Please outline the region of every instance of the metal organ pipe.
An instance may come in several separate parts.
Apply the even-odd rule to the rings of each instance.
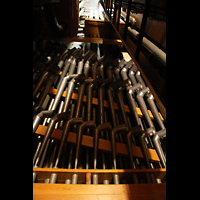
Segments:
[[[157,122],[161,129],[160,132],[155,132],[153,139],[154,144],[159,156],[164,167],[166,168],[166,159],[162,148],[160,142],[160,138],[165,137],[166,135],[166,129],[163,123],[159,114],[156,106],[154,102],[154,98],[152,94],[149,92],[150,93],[146,94],[147,98],[147,101]],[[136,73],[136,77],[141,84],[145,87],[146,87],[144,82],[141,76],[139,71]]]
[[[143,37],[142,44],[145,46],[151,51],[164,63],[166,63],[166,53],[159,48],[153,43],[145,37]],[[138,38],[139,36],[139,32],[138,32],[134,29],[133,29],[130,27],[128,27],[128,31],[134,36]]]
[[[74,173],[64,179],[65,184],[78,184],[82,178],[77,170],[81,167],[87,169],[92,168],[96,171],[85,178],[91,177],[90,183],[95,184],[113,184],[131,183],[138,184],[146,181],[141,176],[136,173],[132,174],[127,180],[123,180],[119,172],[113,174],[111,179],[96,172],[97,169],[112,169],[123,168],[128,169],[155,168],[154,162],[149,159],[148,148],[155,148],[163,167],[166,167],[166,157],[161,145],[161,139],[166,136],[166,129],[153,96],[150,90],[146,85],[142,78],[140,73],[132,59],[128,63],[124,59],[114,58],[111,56],[103,56],[97,60],[97,53],[90,50],[84,54],[83,49],[74,49],[67,50],[59,56],[53,56],[46,69],[40,68],[38,64],[40,59],[34,58],[35,62],[33,79],[37,81],[33,93],[35,104],[33,110],[35,115],[33,122],[33,137],[37,140],[34,146],[33,159],[33,167],[66,168],[74,168]],[[57,169],[41,182],[53,184],[60,181]],[[128,157],[121,154],[117,155],[117,142],[120,142],[127,146]],[[101,150],[99,145],[102,139],[109,141],[111,150]],[[43,136],[34,134],[40,124],[47,127],[46,131]],[[62,130],[62,135],[60,140],[51,137],[54,129],[58,129]],[[140,147],[143,159],[140,157],[134,157],[133,145]],[[45,55],[47,58],[51,52],[48,46],[53,46],[48,43],[46,48],[47,53],[41,53],[41,59],[46,63]],[[47,98],[49,90],[54,84],[57,89],[55,96],[51,95]],[[82,138],[86,137],[91,142],[90,146],[82,147]],[[37,172],[33,172],[33,183],[41,181],[40,176]],[[68,144],[70,133],[76,138],[75,146],[72,141]],[[41,108],[41,103],[37,103],[40,98],[45,99],[45,104]],[[138,107],[141,109],[144,120],[138,116]],[[150,109],[156,121],[155,125],[149,114]],[[153,174],[150,174],[151,183],[155,183],[155,178]],[[53,69],[57,70],[52,79],[48,79],[53,71]],[[42,97],[37,95],[44,85]],[[127,113],[126,104],[127,104],[131,113]],[[64,90],[66,91],[66,96],[62,97]],[[63,71],[61,75],[58,74],[59,70]],[[57,52],[61,52],[58,47]],[[74,96],[73,93],[79,93]]]

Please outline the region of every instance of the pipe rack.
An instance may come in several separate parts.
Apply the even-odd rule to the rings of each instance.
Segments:
[[[156,147],[148,146],[152,141],[161,139],[165,134],[165,121],[158,107],[151,102],[155,100],[150,96],[144,103],[150,103],[150,108],[146,113],[139,103],[136,92],[137,89],[143,89],[137,94],[148,90],[148,88],[143,88],[140,82],[135,85],[126,79],[125,75],[120,75],[120,70],[127,69],[126,74],[131,71],[135,61],[128,63],[124,60],[116,59],[116,48],[110,57],[106,55],[100,58],[96,58],[96,53],[86,49],[80,49],[81,54],[76,57],[76,63],[72,63],[73,58],[69,55],[57,76],[54,84],[57,88],[50,88],[47,92],[50,97],[43,101],[47,106],[41,106],[45,109],[38,109],[34,107],[36,113],[33,115],[34,125],[33,135],[35,148],[33,150],[34,154],[33,171],[33,196],[38,197],[42,195],[47,198],[48,193],[53,197],[68,198],[74,193],[76,198],[88,199],[89,189],[93,194],[92,199],[97,196],[106,198],[110,195],[119,195],[114,197],[123,198],[126,196],[137,199],[139,194],[137,191],[128,191],[127,187],[140,190],[150,188],[147,194],[155,199],[165,199],[166,168],[162,165],[158,148],[162,148],[162,146]],[[147,113],[152,123],[158,123],[162,130],[157,132],[156,137],[144,139],[144,145],[142,148],[138,134],[134,134],[135,139],[129,138],[130,133],[143,133],[141,127],[147,125],[146,118]],[[45,82],[41,84],[33,101],[37,101],[39,93],[45,90]],[[90,169],[85,169],[86,159],[86,152],[89,150],[89,155]],[[101,153],[104,152],[106,169],[102,167]],[[123,168],[119,168],[119,155],[128,164],[122,163]],[[127,91],[131,91],[136,94],[128,99]],[[135,97],[134,113],[130,106]],[[62,126],[54,126],[60,120],[64,121]],[[148,159],[152,168],[145,164],[145,159]],[[139,120],[134,118],[138,116],[141,126],[138,126],[135,122]],[[40,119],[49,117],[45,124]],[[51,163],[50,168],[46,167],[45,162]],[[122,137],[122,140],[115,140],[115,136]],[[119,113],[118,119],[115,119],[115,112]],[[44,164],[40,163],[44,154]],[[42,77],[45,72],[42,72],[38,78]],[[98,91],[98,99],[96,94],[92,91]],[[37,88],[37,82],[32,88]],[[73,118],[73,108],[76,112]],[[133,168],[133,158],[136,164]],[[72,53],[75,58],[75,49]],[[77,69],[77,74],[72,73]],[[71,165],[71,170],[66,166]],[[74,190],[79,190],[78,195]],[[99,190],[99,195],[94,191]],[[48,141],[55,141],[48,144]],[[61,103],[64,99],[66,103]],[[110,162],[110,154],[111,156],[112,162]],[[90,128],[93,132],[86,129]],[[156,108],[159,112],[155,112]],[[53,104],[51,99],[54,99]],[[155,190],[157,195],[154,195]],[[80,185],[83,186],[81,190]],[[151,178],[154,177],[155,181]]]

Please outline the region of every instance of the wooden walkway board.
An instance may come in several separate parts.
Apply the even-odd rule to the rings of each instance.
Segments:
[[[112,200],[110,199],[120,200],[124,199],[129,200],[133,199],[136,200],[166,200],[166,183],[160,184],[122,184],[116,185],[112,184],[108,185],[98,185],[82,184],[73,185],[61,184],[51,184],[33,183],[33,200],[53,200],[58,199],[62,200],[67,199],[80,200],[105,200],[103,199]]]
[[[111,144],[109,140],[101,139],[99,139],[99,150],[110,152],[111,152]],[[86,147],[93,148],[93,137],[91,136],[83,135],[81,145]],[[128,155],[126,144],[122,143],[116,142],[116,153],[119,154],[124,155]],[[158,156],[156,151],[153,149],[151,149],[147,148],[147,150],[148,156],[151,162],[160,162],[160,160]],[[132,146],[133,156],[137,158],[143,158],[143,155],[139,146]],[[53,134],[52,132],[51,138],[57,139],[60,140],[62,136],[62,130],[58,129],[54,129]],[[47,128],[47,126],[39,125],[39,126],[36,131],[35,134],[45,135]],[[67,142],[75,144],[76,142],[76,133],[70,132],[67,139]]]

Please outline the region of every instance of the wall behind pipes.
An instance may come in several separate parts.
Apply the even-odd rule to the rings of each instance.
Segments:
[[[147,21],[145,31],[146,34],[161,45],[165,48],[166,48],[166,24],[165,22],[155,21],[157,20],[152,20],[148,18]],[[136,27],[140,29],[141,24],[142,20],[143,14],[138,14],[134,13],[130,15],[136,19]]]

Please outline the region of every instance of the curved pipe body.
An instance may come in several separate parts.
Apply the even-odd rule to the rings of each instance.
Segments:
[[[141,109],[144,116],[147,121],[148,125],[150,128],[155,126],[153,124],[153,123],[149,115],[148,110],[144,101],[143,97],[148,91],[149,93],[149,89],[147,86],[146,88],[142,90],[138,93],[136,97],[140,106]]]
[[[33,92],[33,99],[34,99],[36,95],[39,91],[45,80],[46,80],[46,82],[44,86],[44,90],[41,93],[38,99],[35,104],[35,106],[42,106],[43,103],[45,99],[47,94],[49,91],[51,87],[54,82],[55,78],[57,77],[60,70],[62,66],[61,66],[63,61],[58,63],[58,61],[60,57],[64,52],[66,49],[66,45],[61,45],[58,49],[55,55],[54,59],[51,63],[46,69],[42,76],[39,80]]]
[[[134,117],[135,123],[138,125],[140,125],[140,122],[138,114],[136,108],[136,104],[135,100],[132,95],[132,91],[130,90],[126,92],[126,96],[128,100],[129,108],[131,113]]]
[[[84,66],[84,73],[86,76],[87,79],[89,75],[89,72],[90,62],[88,61],[87,60]]]
[[[67,83],[70,78],[74,78],[78,76],[79,75],[69,75],[64,78],[63,79],[58,90],[57,91],[54,102],[51,109],[54,110],[56,109],[58,104],[59,104],[60,99],[65,88]],[[67,95],[71,95],[70,92],[71,92],[73,88],[71,88],[67,93]],[[74,83],[75,81],[75,79],[70,80]],[[73,85],[71,86],[71,85],[70,83],[70,87],[72,87],[73,87]]]
[[[95,79],[87,86],[87,114],[86,118],[89,122],[91,120],[92,108],[92,97],[93,89],[98,85],[102,84],[103,83],[103,79],[104,78],[100,77]]]
[[[99,119],[100,124],[103,124],[104,122],[104,95],[105,91],[104,89],[105,85],[104,83],[100,85],[98,89],[98,103],[99,107],[97,108],[99,108],[100,120]]]
[[[134,64],[133,67],[130,68],[129,73],[129,77],[133,85],[137,84],[137,82],[134,76],[137,70],[137,68]]]
[[[76,63],[76,58],[73,58],[71,63],[68,75],[73,75],[74,71],[75,71]]]
[[[107,90],[107,93],[109,106],[111,113],[112,120],[113,124],[113,127],[117,126],[116,115],[114,104],[113,93],[112,95],[113,91],[113,89],[110,85]]]
[[[112,129],[111,134],[111,146],[113,157],[113,163],[114,169],[117,169],[116,162],[116,133],[118,133],[124,131],[128,131],[128,128],[126,124],[124,124],[116,126]]]
[[[110,122],[108,123],[100,124],[96,127],[93,140],[94,156],[94,169],[98,169],[96,168],[97,166],[97,155],[98,151],[99,139],[99,135],[100,131],[111,130],[112,130],[112,127]]]
[[[152,94],[148,94],[148,96],[147,101],[155,118],[159,125],[161,129],[165,129],[165,127],[161,118],[158,111],[156,106],[154,102],[154,98]]]
[[[57,85],[57,89],[59,89],[60,85],[63,80],[63,79],[66,75],[72,60],[73,59],[69,58],[66,63],[64,67],[63,68],[62,73],[60,77]]]
[[[137,83],[132,87],[128,86],[126,86],[126,96],[128,100],[129,108],[131,113],[134,117],[135,121],[137,125],[140,125],[140,121],[137,113],[135,100],[132,96],[136,89],[141,88],[141,85]],[[130,86],[131,82],[128,78],[127,74],[128,70],[127,64],[126,67],[124,67],[121,71],[122,78],[124,81],[128,79],[129,80],[129,84]]]
[[[137,167],[133,159],[132,146],[132,141],[131,143],[132,139],[131,137],[134,133],[134,135],[142,133],[141,132],[141,127],[142,126],[138,125],[133,128],[131,128],[126,136],[128,149],[130,159],[131,163],[131,165],[132,169],[136,169]]]
[[[96,53],[93,53],[86,62],[84,66],[84,73],[86,76],[87,79],[89,75],[89,71],[90,65],[91,64],[96,61],[97,57]]]
[[[42,111],[36,115],[34,120],[33,123],[33,132],[34,134],[38,126],[40,121],[42,121],[40,120],[47,117],[51,117],[55,115],[55,111],[53,110],[46,110],[48,111],[44,110],[46,111]]]
[[[36,86],[33,91],[33,100],[41,88],[44,82],[46,81],[47,77],[52,69],[57,65],[55,65],[56,63],[52,61],[51,63],[46,66],[44,66],[44,70],[40,71],[41,72],[37,75],[39,79],[38,80],[36,84]],[[49,57],[53,60],[54,59],[54,55],[58,53],[59,55],[59,50],[60,44],[54,44],[53,47],[51,54],[47,57]],[[41,74],[42,72],[42,76]]]
[[[129,106],[131,112],[135,118],[136,124],[139,125],[141,125],[141,121],[140,120],[137,113],[136,108],[135,100],[132,95],[137,89],[137,93],[141,95],[141,97],[148,91],[148,87],[146,90],[142,90],[140,93],[138,89],[142,89],[142,85],[139,83],[137,83],[132,87],[127,86],[126,88],[127,90],[126,95],[128,100]],[[139,139],[142,153],[147,164],[148,168],[150,168],[150,164],[148,156],[147,151],[145,144],[145,141],[146,133],[153,134],[151,133],[155,133],[155,129],[154,128],[150,128],[150,130],[153,129],[152,132],[149,132],[149,129],[146,130],[142,132],[141,126],[139,126],[140,128],[140,130]],[[136,167],[134,162],[133,159],[132,149],[131,138],[132,134],[135,134],[134,131],[129,131],[128,135],[127,136],[127,142],[130,159],[131,163],[133,169],[134,168]],[[123,68],[122,70],[124,80],[125,79],[127,78],[127,75],[124,73],[127,72],[127,68]],[[141,98],[139,103],[146,107],[146,105],[143,99],[144,98]],[[148,112],[147,109],[144,108],[142,109]],[[133,74],[130,74],[130,76],[133,76]],[[136,82],[136,80],[133,81]],[[137,134],[139,133],[137,132],[136,132]],[[153,125],[152,127],[154,127]]]
[[[127,144],[127,147],[129,155],[130,161],[131,161],[131,165],[132,169],[137,169],[138,167],[137,168],[137,163],[134,161],[133,156],[132,149],[132,145],[131,138],[134,133],[134,135],[141,134],[141,126],[139,125],[129,130],[128,134],[126,136],[127,142],[126,140]],[[139,177],[135,174],[133,174],[133,180],[135,184],[138,184],[139,183],[138,178]],[[146,147],[145,148],[146,150]]]
[[[82,119],[83,118],[71,118],[73,119],[69,119],[66,123],[63,131],[60,145],[57,156],[54,168],[57,168],[59,161],[60,157],[63,147],[64,143],[65,143],[67,138],[69,134],[69,132],[72,126],[76,124],[79,124],[83,122]]]
[[[42,76],[40,77],[36,85],[36,86],[33,91],[33,100],[34,100],[37,94],[41,88],[43,84],[47,78],[47,77],[49,73],[49,71],[45,70],[47,71],[43,72]]]
[[[75,79],[74,77],[68,84],[68,88],[67,93],[65,98],[65,102],[63,110],[63,112],[66,112],[68,110],[69,106],[69,102],[70,102],[73,91],[74,88],[76,83],[79,82],[81,82],[85,80],[85,76],[82,74],[78,75]],[[82,100],[83,95],[79,92],[78,95],[80,97],[82,97],[78,99],[77,103],[78,105],[79,100],[83,101]],[[85,84],[84,83],[80,85],[79,89],[83,87],[81,86]]]
[[[51,88],[54,81],[56,77],[57,77],[60,70],[61,69],[57,66],[53,71],[51,71],[47,77],[46,84],[45,82],[44,88],[35,104],[35,106],[37,106],[41,107],[50,89]]]
[[[68,88],[66,96],[64,101],[63,112],[67,112],[69,108],[70,104],[71,97],[76,83],[78,82],[82,82],[84,80],[85,76],[81,74],[76,77],[78,79],[72,78],[72,79],[68,84]],[[63,127],[63,121],[61,121],[59,127]],[[82,99],[81,97],[81,101],[82,103]],[[79,89],[81,87],[80,85]],[[80,99],[77,100],[80,101]]]
[[[165,135],[166,137],[166,129],[163,129],[159,131],[154,135],[153,139],[154,145],[157,151],[161,161],[164,167],[166,168],[166,158],[163,151],[162,147],[160,143],[160,138],[164,137]]]
[[[158,123],[159,127],[160,125],[161,130],[157,132],[153,131],[155,132],[152,134],[156,135],[153,137],[153,142],[159,156],[162,164],[163,164],[164,167],[166,167],[166,160],[162,147],[160,143],[160,137],[162,137],[166,135],[166,129],[163,123],[156,106],[155,104],[153,95],[151,93],[147,93],[149,94],[146,94],[147,98],[147,101],[155,118]],[[136,76],[137,80],[144,86],[142,87],[146,87],[144,82],[141,76],[139,71],[137,71]],[[149,121],[153,122],[151,120],[151,119]]]
[[[136,78],[140,84],[141,84],[143,88],[146,88],[146,86],[140,74],[140,71],[137,71],[135,77],[136,75]]]
[[[62,81],[62,80],[66,75],[70,65],[71,65],[73,61],[73,63],[72,67],[69,68],[71,69],[70,72],[67,74],[69,75],[73,75],[73,74],[75,67],[73,66],[75,61],[76,64],[76,60],[72,58],[74,57],[78,56],[77,57],[81,56],[82,51],[79,51],[79,49],[72,48],[74,49],[69,50],[69,54],[67,55],[72,54],[69,59],[65,61],[65,67],[64,65],[63,70],[58,82],[57,86],[58,90],[60,85]],[[78,71],[81,66],[78,65],[77,70],[77,74],[81,74],[79,73],[78,72]]]
[[[41,147],[38,154],[37,159],[36,157],[35,167],[37,167],[39,161],[44,149],[46,145],[47,141],[50,137],[51,136],[55,126],[55,123],[61,120],[66,119],[67,115],[67,114],[68,113],[64,112],[60,114],[56,114],[52,119],[51,117],[51,120],[47,128],[47,130],[44,137]]]
[[[124,121],[124,123],[128,125],[129,127],[127,120],[126,114],[125,107],[122,94],[123,93],[122,88],[121,86],[118,90],[117,88],[117,93],[116,91],[118,103],[122,117]]]
[[[81,74],[82,72],[83,67],[84,63],[83,59],[82,61],[79,61],[77,68],[77,74]]]
[[[78,117],[80,114],[82,107],[82,101],[85,89],[86,82],[84,82],[79,86],[78,91],[78,96],[77,105],[75,111],[75,118],[79,118]]]
[[[75,162],[75,167],[73,168],[77,169],[78,165],[78,162],[80,147],[82,139],[82,133],[85,128],[95,128],[96,126],[95,121],[87,121],[83,123],[79,126],[77,134],[76,143],[76,147]]]

